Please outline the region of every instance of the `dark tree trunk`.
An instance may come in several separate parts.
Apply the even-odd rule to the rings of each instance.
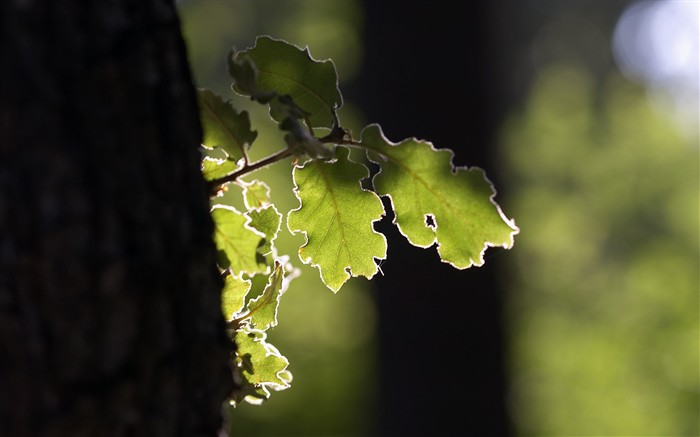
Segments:
[[[171,1],[149,0],[78,1],[6,0],[0,6],[0,345],[0,436],[175,436],[216,435],[221,423],[221,406],[231,387],[228,345],[220,309],[220,288],[205,187],[199,172],[198,146],[201,134],[193,88],[174,6]]]

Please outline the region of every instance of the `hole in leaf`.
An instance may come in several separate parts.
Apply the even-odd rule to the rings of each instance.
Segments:
[[[433,229],[436,229],[436,224],[434,220],[434,216],[430,214],[426,214],[425,217],[425,222],[427,226]]]

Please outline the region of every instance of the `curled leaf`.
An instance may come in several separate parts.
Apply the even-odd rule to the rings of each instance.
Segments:
[[[284,41],[265,36],[257,37],[255,47],[235,53],[229,65],[239,65],[241,72],[231,73],[237,81],[234,85],[234,91],[253,97],[263,92],[271,92],[278,96],[287,96],[293,100],[294,105],[308,114],[307,118],[313,127],[321,127],[332,128],[335,117],[335,112],[342,104],[342,98],[338,86],[337,73],[331,60],[319,61],[312,58],[307,47],[303,50]],[[250,75],[254,75],[254,86],[250,86]],[[286,118],[277,116],[275,120],[280,121]],[[252,63],[251,67],[247,67],[247,62]]]

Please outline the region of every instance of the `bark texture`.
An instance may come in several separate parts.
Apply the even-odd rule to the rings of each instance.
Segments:
[[[198,146],[201,136],[196,101],[174,4],[160,0],[63,1],[35,0],[5,0],[0,9],[0,436],[182,436],[216,435],[221,423],[221,406],[232,385],[228,363],[230,350],[220,309],[220,290],[206,189],[199,170]]]

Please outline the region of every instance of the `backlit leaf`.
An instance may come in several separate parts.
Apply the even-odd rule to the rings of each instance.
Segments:
[[[256,85],[256,92],[273,91],[279,96],[289,95],[297,106],[307,113],[312,127],[322,127],[331,128],[335,119],[334,111],[342,105],[342,98],[338,86],[335,67],[331,60],[320,61],[314,60],[307,49],[301,49],[284,41],[264,36],[256,38],[255,47],[235,53],[235,60],[240,66],[246,57],[252,61],[257,72]],[[251,86],[234,84],[234,90],[244,95],[251,95]],[[281,121],[286,118],[277,116],[276,120]]]
[[[250,289],[251,285],[251,281],[240,278],[234,275],[226,275],[224,286],[222,293],[222,308],[224,316],[227,320],[231,320],[235,314],[239,313],[245,307],[245,297]]]
[[[261,241],[258,251],[261,255],[268,255],[272,250],[274,241],[280,228],[282,216],[277,210],[274,205],[269,205],[262,208],[256,208],[252,209],[244,214],[250,218],[249,226],[253,228],[264,235],[264,241]]]
[[[202,170],[205,180],[209,181],[221,178],[237,170],[241,167],[238,162],[230,159],[219,159],[207,156],[202,159]]]
[[[361,189],[360,180],[368,176],[367,167],[348,160],[348,149],[339,148],[336,161],[330,162],[312,160],[294,170],[295,193],[301,204],[299,208],[290,212],[288,216],[288,226],[291,232],[296,233],[303,232],[307,238],[306,244],[300,248],[299,253],[302,262],[318,267],[324,282],[332,291],[337,291],[350,276],[363,276],[370,278],[379,271],[374,259],[385,259],[387,247],[385,236],[373,230],[373,223],[381,218],[384,213],[383,205],[377,194]]]
[[[209,148],[221,147],[229,156],[230,161],[237,161],[245,156],[245,151],[253,142],[257,136],[257,132],[251,130],[249,116],[246,111],[238,112],[233,108],[229,102],[225,102],[221,97],[208,90],[198,89],[198,97],[201,121],[204,132],[202,143]]]
[[[249,182],[239,181],[244,188],[243,193],[245,205],[248,209],[265,207],[270,204],[270,189],[266,183],[256,180]]]
[[[232,272],[237,275],[243,273],[252,274],[263,272],[267,269],[265,261],[257,250],[261,242],[266,236],[253,228],[249,224],[251,219],[230,206],[219,204],[213,206],[211,214],[215,225],[214,239],[218,249],[225,254],[226,259],[221,268],[231,268]]]
[[[280,263],[276,263],[275,267],[263,292],[260,296],[250,300],[248,304],[248,309],[250,316],[250,323],[257,329],[266,330],[277,325],[277,311],[281,294],[283,290],[284,266]]]
[[[273,345],[267,342],[265,332],[257,329],[244,328],[235,334],[234,340],[237,347],[237,354],[241,363],[242,375],[249,383],[259,387],[266,386],[275,389],[288,388],[290,380],[287,369],[288,361]]]
[[[489,246],[512,247],[515,235],[519,230],[513,221],[507,218],[493,199],[495,190],[481,168],[454,168],[452,164],[453,153],[448,150],[436,150],[430,143],[413,139],[407,139],[398,144],[392,144],[384,137],[379,125],[370,125],[363,130],[361,144],[370,151],[369,158],[380,166],[381,170],[372,180],[377,194],[389,196],[396,216],[394,220],[402,234],[415,246],[428,247],[437,242],[441,259],[459,269],[484,264],[483,254]]]
[[[227,63],[229,75],[234,79],[236,86],[238,92],[245,95],[252,96],[257,93],[257,78],[258,74],[257,69],[251,59],[247,57],[237,57],[238,52],[234,49],[229,52],[227,59]]]

